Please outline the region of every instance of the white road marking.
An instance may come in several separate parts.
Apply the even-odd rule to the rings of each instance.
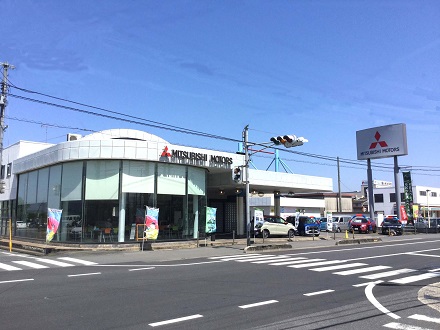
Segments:
[[[276,256],[272,255],[270,256],[261,256],[246,258],[241,259],[237,260],[233,260],[239,262],[250,262],[262,260],[266,260],[273,259],[273,260],[280,259],[286,256]]]
[[[396,269],[398,270],[394,270],[386,272],[369,275],[360,276],[360,278],[371,279],[376,279],[380,278],[393,276],[407,273],[417,271],[413,269]]]
[[[391,312],[379,303],[374,296],[372,292],[375,285],[375,283],[371,283],[365,287],[365,294],[367,298],[374,307],[375,307],[383,313],[395,319],[400,319],[400,316],[397,315]]]
[[[356,267],[368,265],[364,263],[353,263],[349,264],[345,264],[332,266],[315,268],[309,270],[321,272],[324,271],[330,271],[339,269],[343,269]]]
[[[178,318],[172,319],[164,321],[152,323],[149,324],[149,326],[154,327],[165,325],[169,324],[176,323],[189,320],[203,317],[204,316],[200,314],[196,314],[194,315]]]
[[[0,281],[0,284],[7,283],[23,282],[26,281],[32,281],[35,279],[21,279],[19,280],[14,280]]]
[[[26,266],[32,268],[36,269],[40,269],[49,268],[48,266],[43,265],[32,262],[26,261],[11,261],[14,263]]]
[[[279,266],[280,265],[288,265],[304,263],[313,262],[321,261],[325,261],[325,259],[307,259],[303,260],[297,260],[281,262],[278,262],[270,264],[271,265]]]
[[[243,254],[239,254],[241,255],[237,255],[221,256],[217,256],[207,258],[209,259],[221,259],[230,258],[234,259],[235,258],[239,258],[243,257]],[[245,254],[248,256],[256,256],[261,255],[263,254]]]
[[[60,261],[50,259],[36,258],[37,261],[49,264],[54,265],[61,267],[71,267],[75,265],[71,264]]]
[[[415,314],[410,316],[407,318],[423,321],[430,322],[440,324],[440,318],[434,318],[423,315],[417,314]]]
[[[66,275],[69,277],[76,277],[85,276],[96,275],[100,275],[101,273],[102,272],[97,272],[95,273],[88,273],[80,274]]]
[[[270,300],[266,301],[250,304],[238,306],[240,308],[245,309],[249,308],[256,307],[269,304],[278,303],[278,301],[276,300]]]
[[[418,275],[411,276],[399,279],[389,281],[389,282],[397,284],[406,284],[416,282],[422,280],[436,277],[440,276],[440,273],[436,273],[432,272],[433,273],[426,273]]]
[[[317,266],[334,264],[339,263],[339,264],[344,263],[346,262],[342,260],[329,260],[331,261],[326,261],[314,262],[305,264],[293,265],[287,267],[296,268],[300,268],[313,267]]]
[[[400,323],[394,322],[390,322],[392,323],[385,324],[384,327],[400,330],[431,330],[433,329],[419,327],[417,326],[407,325]]]
[[[371,282],[367,282],[354,285],[352,286],[355,287],[359,287],[366,286],[370,284],[378,284],[384,282],[380,280],[377,281]]]
[[[358,269],[342,271],[333,273],[334,274],[341,275],[346,276],[344,275],[349,275],[362,273],[369,272],[377,271],[378,270],[391,268],[391,266],[374,266],[370,267],[367,267]]]
[[[142,268],[130,269],[127,271],[131,271],[146,270],[155,269],[155,267],[145,267],[147,268]]]
[[[80,259],[68,257],[61,257],[57,259],[59,259],[67,261],[69,261],[85,265],[96,265],[97,263]]]
[[[225,258],[221,258],[220,260],[225,261],[236,261],[249,259],[250,260],[254,260],[260,258],[269,257],[275,257],[275,255],[243,255],[241,256]]]
[[[2,263],[0,263],[0,269],[3,269],[9,271],[22,270],[22,268],[20,268],[10,265]]]
[[[411,253],[411,255],[419,256],[432,257],[440,258],[440,256],[438,255],[433,255],[418,253]]]
[[[326,290],[315,292],[303,294],[305,296],[311,296],[323,294],[333,292],[336,290],[329,289],[327,290]]]
[[[259,264],[270,263],[274,261],[280,262],[283,261],[287,261],[302,260],[306,258],[302,257],[295,257],[297,258],[291,257],[286,257],[284,258],[283,258],[275,260],[274,259],[258,261],[252,262],[254,264]]]

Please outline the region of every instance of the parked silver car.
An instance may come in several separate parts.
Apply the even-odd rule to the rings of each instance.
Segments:
[[[344,231],[349,230],[349,222],[351,218],[351,216],[333,216],[332,219],[333,219],[332,226],[332,231],[335,232],[340,232]]]

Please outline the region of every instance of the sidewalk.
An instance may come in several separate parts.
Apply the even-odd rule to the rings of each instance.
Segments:
[[[234,239],[218,239],[214,240],[206,239],[182,241],[166,241],[162,242],[140,241],[133,241],[121,243],[102,244],[98,243],[63,243],[53,242],[49,243],[32,241],[23,239],[12,239],[12,251],[22,252],[39,255],[45,255],[53,253],[81,251],[106,252],[115,252],[119,251],[132,252],[140,251],[181,250],[185,249],[192,250],[196,249],[207,252],[208,248],[214,249],[224,247],[249,253],[279,250],[300,249],[317,247],[358,244],[383,242],[383,241],[425,237],[430,234],[409,234],[401,236],[389,236],[377,234],[356,234],[356,235],[341,233],[330,233],[322,232],[319,237],[310,237],[296,236],[292,239],[284,238],[269,238],[264,240],[261,238],[251,238],[249,247],[246,238]],[[9,239],[4,238],[0,238],[0,249],[9,250]],[[432,234],[434,237],[439,237],[438,235]]]

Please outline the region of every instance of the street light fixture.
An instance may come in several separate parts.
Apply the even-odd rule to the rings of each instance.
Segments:
[[[251,245],[250,244],[250,208],[249,204],[250,200],[249,198],[250,192],[249,167],[250,158],[249,153],[248,130],[249,125],[246,125],[243,131],[243,143],[245,151],[245,164],[244,166],[245,170],[245,174],[244,178],[246,187],[245,194],[246,202],[245,200],[246,208],[246,224],[247,228],[246,230],[247,242],[247,246]],[[305,142],[309,141],[303,137],[297,137],[294,135],[284,135],[282,136],[273,137],[269,140],[274,144],[271,145],[279,145],[283,144],[287,148],[299,146],[303,145]]]

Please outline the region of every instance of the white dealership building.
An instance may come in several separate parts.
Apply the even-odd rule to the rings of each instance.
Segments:
[[[147,207],[159,209],[159,239],[195,239],[199,232],[205,232],[206,207],[216,208],[216,219],[217,233],[228,233],[245,234],[245,184],[233,182],[232,168],[244,165],[244,155],[240,154],[175,145],[157,136],[142,131],[127,129],[111,129],[84,136],[69,135],[66,142],[54,144],[20,141],[3,150],[1,178],[4,182],[4,193],[0,195],[2,217],[1,224],[1,234],[6,236],[8,219],[12,219],[14,235],[35,239],[45,239],[48,208],[62,209],[62,217],[60,226],[54,240],[62,242],[69,241],[92,242],[102,238],[93,233],[100,228],[111,228],[113,241],[124,242],[133,239],[131,230]],[[333,183],[331,178],[249,169],[250,208],[261,208],[268,214],[290,215],[301,209],[307,214],[316,215],[324,213],[324,201],[317,199],[310,200],[291,198],[296,193],[332,191]],[[15,224],[18,220],[26,223],[26,228],[17,229]],[[72,223],[72,219],[77,219],[76,223]],[[73,231],[72,226],[79,229]]]

